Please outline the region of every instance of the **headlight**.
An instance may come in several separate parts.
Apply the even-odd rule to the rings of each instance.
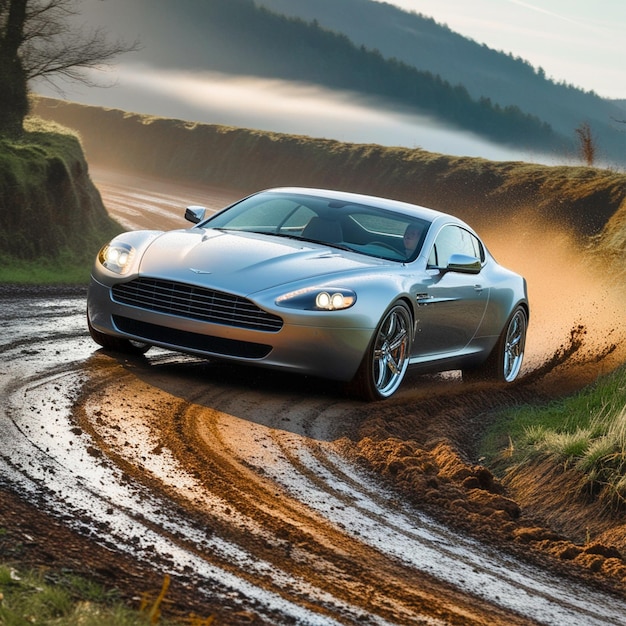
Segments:
[[[343,288],[308,288],[291,292],[277,298],[276,305],[304,310],[323,310],[330,311],[347,309],[353,305],[356,301],[356,294],[351,290]]]
[[[135,251],[133,247],[127,244],[119,243],[112,243],[104,246],[100,251],[98,255],[99,262],[107,269],[118,274],[125,274],[130,268],[134,255]]]

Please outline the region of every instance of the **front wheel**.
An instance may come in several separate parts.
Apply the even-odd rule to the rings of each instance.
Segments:
[[[518,376],[521,369],[524,355],[528,319],[524,307],[518,306],[514,311],[503,330],[493,350],[486,361],[480,368],[463,370],[463,379],[471,381],[480,380],[494,380],[509,383],[513,382]]]
[[[401,302],[397,302],[385,313],[378,326],[353,382],[352,387],[355,393],[360,397],[366,400],[381,400],[389,397],[399,388],[408,367],[412,343],[412,317],[407,305]]]

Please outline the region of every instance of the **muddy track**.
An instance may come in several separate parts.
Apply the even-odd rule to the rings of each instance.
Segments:
[[[346,400],[337,388],[325,383],[212,363],[157,350],[143,358],[127,359],[97,351],[84,330],[84,299],[27,300],[16,298],[2,301],[5,311],[2,380],[2,474],[6,482],[80,534],[133,558],[204,595],[211,606],[225,606],[257,623],[485,624],[538,623],[625,623],[626,604],[550,575],[445,527],[399,499],[382,481],[351,460],[347,451],[361,424],[377,408]],[[433,381],[431,394],[445,394],[445,382]]]
[[[20,294],[3,297],[0,382],[0,483],[92,545],[152,573],[167,574],[203,611],[214,613],[223,624],[626,624],[626,603],[622,598],[519,559],[493,544],[483,543],[426,514],[415,497],[412,504],[386,480],[357,459],[359,444],[378,420],[418,413],[421,432],[445,433],[471,457],[471,427],[489,390],[463,386],[453,377],[413,377],[392,400],[375,406],[351,401],[333,383],[221,364],[153,349],[144,357],[131,358],[105,353],[92,343],[84,326],[85,297],[35,297]],[[552,390],[594,373],[573,366],[565,376],[514,396],[519,399],[548,385]],[[538,348],[533,356],[531,339],[529,361],[540,361]]]

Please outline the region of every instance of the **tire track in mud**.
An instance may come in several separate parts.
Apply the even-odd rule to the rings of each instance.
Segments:
[[[44,373],[30,380],[27,387],[17,386],[13,395],[4,395],[6,414],[11,422],[3,424],[2,439],[5,447],[0,462],[2,481],[19,490],[25,499],[61,519],[76,531],[111,549],[130,554],[148,566],[184,579],[186,584],[195,588],[197,593],[211,597],[218,606],[250,606],[249,611],[254,615],[256,603],[261,607],[262,623],[289,623],[300,620],[304,623],[315,623],[316,610],[311,616],[305,607],[295,606],[253,584],[246,583],[246,576],[235,576],[219,567],[219,551],[227,552],[225,559],[244,559],[249,563],[254,562],[244,551],[228,545],[218,537],[214,539],[206,529],[181,515],[180,507],[133,479],[124,471],[118,472],[89,440],[81,442],[83,433],[71,418],[59,425],[42,435],[43,425],[21,426],[32,419],[33,412],[41,414],[34,391],[49,395],[51,383],[57,390],[61,384],[73,389],[77,382],[71,371],[61,375]],[[30,403],[25,415],[21,415],[18,406],[19,398]],[[218,555],[210,560],[202,557],[203,553]],[[50,437],[56,440],[53,446],[47,441]],[[285,575],[282,583],[292,584]]]
[[[81,299],[44,308],[55,313],[29,319],[27,314],[7,316],[1,381],[3,401],[2,451],[3,475],[36,503],[100,543],[129,554],[217,601],[237,606],[264,623],[478,624],[547,623],[625,623],[626,605],[567,581],[549,581],[550,576],[457,534],[403,503],[344,454],[365,414],[381,408],[347,401],[329,384],[293,377],[219,365],[162,351],[146,358],[115,358],[95,349],[86,336]],[[431,395],[446,394],[446,384],[433,380]],[[17,311],[28,311],[27,302],[15,300]]]
[[[205,400],[202,393],[184,396],[189,407],[175,407],[169,401],[167,415],[151,410],[152,417],[159,414],[150,445],[174,451],[178,467],[184,466],[186,474],[195,477],[212,496],[206,498],[196,492],[188,500],[176,498],[192,517],[209,517],[206,526],[227,541],[245,548],[276,571],[287,572],[299,581],[296,587],[307,591],[305,595],[296,588],[293,600],[313,609],[338,613],[341,620],[377,623],[420,623],[429,616],[447,623],[517,623],[516,619],[499,609],[486,606],[472,608],[474,601],[436,581],[412,568],[407,568],[350,536],[338,526],[300,500],[283,492],[280,485],[247,458],[239,458],[235,450],[242,441],[229,436],[229,427],[221,423],[225,415],[232,420],[232,415],[204,406]],[[129,388],[123,397],[137,397],[134,415],[146,407],[146,400],[135,384],[129,381]],[[258,426],[244,446],[249,450],[257,443],[264,449],[266,428]],[[205,505],[216,495],[227,515]],[[278,414],[294,420],[294,409],[289,409],[289,401]],[[112,375],[110,379],[116,395],[120,395],[120,377]],[[270,578],[255,581],[271,589],[277,585]],[[101,396],[96,404],[102,407],[112,402]],[[406,584],[418,574],[420,585]],[[142,462],[135,458],[125,469]],[[308,404],[308,412],[315,413],[315,406]],[[331,605],[326,608],[324,598],[331,598]],[[147,389],[148,401],[155,391]],[[283,587],[276,592],[284,594],[289,592]],[[102,420],[103,410],[99,409],[97,418]],[[238,575],[249,576],[248,570]],[[282,470],[289,471],[289,464]]]
[[[432,571],[437,578],[456,584],[463,580],[462,586],[486,601],[507,593],[506,585],[510,584],[518,590],[518,609],[527,611],[543,621],[559,623],[558,613],[553,615],[550,604],[557,603],[588,615],[584,619],[592,623],[596,615],[596,607],[584,607],[574,599],[560,593],[549,584],[538,584],[537,577],[529,572],[519,574],[518,564],[507,570],[513,561],[503,564],[501,555],[494,557],[487,552],[480,557],[481,547],[457,534],[450,532],[408,508],[402,509],[387,493],[382,493],[379,485],[372,484],[340,455],[308,437],[306,446],[290,437],[285,438],[280,429],[271,431],[274,442],[288,462],[311,486],[309,492],[319,490],[318,504],[308,499],[308,504],[342,528],[358,527],[351,536],[355,535],[368,545],[379,546],[385,554],[423,572],[429,572],[429,557],[438,563]],[[292,488],[301,499],[303,480],[284,480],[284,472],[273,472],[274,481]],[[380,528],[384,528],[388,535],[381,541]],[[322,409],[315,414],[323,420],[325,415]],[[547,602],[540,608],[539,595]],[[447,566],[453,575],[449,576],[444,572]],[[532,604],[537,611],[528,610]],[[344,513],[333,514],[333,510]],[[516,608],[514,602],[509,607]]]

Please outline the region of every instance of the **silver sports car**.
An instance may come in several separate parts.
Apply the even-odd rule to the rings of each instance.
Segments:
[[[319,189],[277,188],[253,194],[214,214],[201,207],[188,207],[185,217],[195,226],[175,231],[137,231],[120,234],[100,250],[94,266],[88,294],[88,325],[92,338],[107,350],[144,351],[152,345],[217,359],[224,359],[349,382],[352,392],[368,400],[386,399],[398,389],[409,367],[424,371],[462,370],[463,376],[513,382],[522,366],[529,310],[525,279],[498,264],[471,228],[453,216],[418,206],[382,198]]]

